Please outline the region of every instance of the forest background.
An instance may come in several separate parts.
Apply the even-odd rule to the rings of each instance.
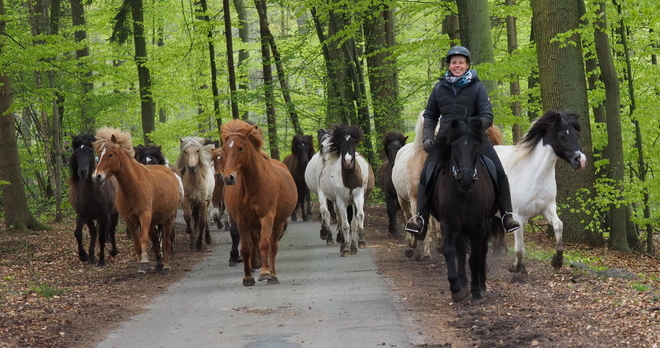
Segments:
[[[18,230],[42,229],[72,213],[66,197],[68,174],[66,167],[71,136],[109,126],[131,131],[135,143],[158,144],[171,160],[178,156],[179,138],[192,135],[219,139],[218,126],[232,118],[248,119],[263,128],[267,139],[266,149],[274,159],[288,155],[291,137],[297,133],[313,134],[336,123],[359,124],[367,134],[361,150],[375,169],[383,161],[379,143],[386,131],[401,131],[414,138],[414,125],[435,83],[444,71],[444,54],[452,45],[461,44],[472,50],[472,62],[487,86],[494,107],[495,121],[512,145],[519,140],[532,121],[549,109],[570,110],[581,115],[581,144],[588,157],[588,169],[576,174],[564,163],[557,163],[558,201],[566,242],[609,246],[620,251],[656,254],[653,238],[659,226],[660,185],[658,181],[660,125],[655,113],[660,107],[658,76],[660,3],[654,0],[589,1],[585,0],[449,0],[407,1],[383,0],[229,1],[62,0],[0,1],[0,178],[2,186],[2,211],[6,225]]]

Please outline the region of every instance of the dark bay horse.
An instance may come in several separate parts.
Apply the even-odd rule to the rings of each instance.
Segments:
[[[170,272],[171,235],[174,226],[177,209],[181,202],[183,195],[183,187],[180,178],[165,166],[155,165],[146,166],[134,160],[134,152],[130,133],[123,132],[118,129],[104,127],[98,130],[94,144],[94,148],[99,159],[97,166],[92,176],[97,185],[102,185],[112,177],[116,177],[118,184],[116,200],[117,209],[131,233],[135,252],[139,260],[138,276],[144,275],[149,268],[148,243],[150,238],[157,263],[155,268],[164,272]]]
[[[110,179],[106,185],[100,186],[94,184],[91,174],[96,168],[95,154],[93,149],[94,135],[89,133],[73,136],[72,143],[73,154],[69,157],[69,166],[71,170],[71,175],[69,181],[70,185],[68,193],[69,201],[76,213],[76,227],[74,232],[78,245],[78,252],[80,261],[94,264],[95,260],[94,250],[97,236],[99,241],[99,255],[98,266],[105,266],[105,248],[106,238],[109,238],[112,248],[109,255],[114,256],[118,253],[115,240],[115,235],[119,217],[115,204],[117,184],[115,179]],[[87,225],[90,235],[89,253],[82,247],[83,231],[83,225]],[[98,229],[94,222],[98,221]]]
[[[308,216],[311,212],[311,196],[310,191],[305,181],[305,174],[306,168],[314,153],[314,147],[312,135],[301,135],[297,134],[292,138],[291,149],[292,153],[284,158],[283,162],[288,168],[297,186],[298,200],[296,208],[291,216],[291,221],[297,221],[297,216],[296,211],[300,206],[302,221],[308,221]],[[307,204],[307,209],[305,209],[305,201]]]
[[[222,148],[214,148],[212,151],[211,158],[215,172],[215,185],[212,200],[214,206],[218,208],[220,217],[217,218],[218,229],[222,228],[221,220],[223,215],[227,215],[229,217],[225,219],[224,227],[229,230],[232,242],[231,246],[229,262],[229,267],[235,267],[239,263],[243,261],[239,253],[240,235],[237,230],[236,223],[226,211],[226,205],[224,201],[224,196],[225,186],[223,178],[223,174],[225,163],[225,156]]]
[[[225,184],[225,203],[230,215],[236,222],[241,240],[241,253],[243,257],[244,269],[243,286],[251,286],[256,283],[251,271],[259,265],[258,256],[260,252],[262,266],[258,280],[267,280],[270,285],[279,283],[276,272],[275,261],[279,246],[279,242],[287,226],[287,220],[296,207],[297,199],[296,185],[286,166],[279,161],[272,159],[262,150],[264,139],[262,132],[256,126],[240,120],[232,120],[223,125],[221,129],[223,148],[226,157],[223,173]]]
[[[493,225],[500,222],[494,216],[498,210],[494,190],[493,182],[479,155],[479,151],[486,136],[480,118],[469,118],[461,121],[453,120],[448,128],[443,124],[436,139],[437,147],[428,156],[438,156],[439,167],[431,207],[431,214],[440,222],[443,235],[442,253],[445,257],[452,301],[458,302],[464,299],[471,290],[472,299],[481,299],[486,288],[486,258],[488,250],[488,242]],[[465,264],[468,249],[470,253],[469,263],[471,274],[471,285],[468,291]]]
[[[397,236],[397,215],[401,208],[399,204],[397,193],[392,180],[392,172],[398,151],[405,145],[408,137],[399,132],[391,131],[385,134],[382,143],[382,148],[385,154],[386,158],[382,165],[378,168],[378,181],[380,188],[384,191],[388,220],[388,232],[390,236]]]

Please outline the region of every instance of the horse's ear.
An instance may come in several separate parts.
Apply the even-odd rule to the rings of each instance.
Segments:
[[[407,142],[408,136],[405,136],[402,140],[403,144],[405,144]]]
[[[110,138],[111,142],[112,142],[116,144],[118,142],[116,137],[115,134],[112,134],[111,136],[111,140]]]

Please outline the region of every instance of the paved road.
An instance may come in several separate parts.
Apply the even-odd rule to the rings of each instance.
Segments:
[[[252,287],[242,286],[242,266],[230,268],[227,263],[230,245],[229,232],[211,232],[215,242],[212,253],[180,282],[171,286],[167,292],[147,306],[147,311],[134,317],[108,336],[98,347],[207,347],[284,348],[307,347],[412,347],[416,341],[422,343],[412,322],[398,313],[395,297],[389,292],[385,279],[377,273],[372,250],[363,248],[357,255],[340,258],[338,245],[328,246],[318,238],[319,222],[291,222],[282,242],[276,262],[280,285],[269,285],[261,281]]]

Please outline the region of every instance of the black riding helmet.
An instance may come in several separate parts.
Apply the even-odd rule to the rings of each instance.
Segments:
[[[446,64],[449,64],[451,56],[457,55],[461,55],[465,57],[466,57],[468,65],[471,61],[471,55],[468,49],[463,46],[455,46],[451,48],[450,48],[446,55]]]

